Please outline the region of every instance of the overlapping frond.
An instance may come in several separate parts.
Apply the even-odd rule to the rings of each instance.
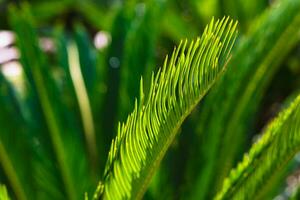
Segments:
[[[26,132],[24,130],[24,123],[22,114],[16,116],[13,114],[20,111],[20,105],[18,101],[18,95],[12,84],[8,81],[6,77],[0,72],[0,92],[1,90],[0,99],[1,108],[0,111],[0,123],[2,128],[0,134],[0,166],[6,176],[12,191],[14,192],[16,197],[21,200],[26,200],[31,198],[32,189],[27,185],[25,185],[26,181],[31,183],[32,177],[29,176],[31,167],[32,167],[31,162],[32,159],[31,154],[31,150],[28,146],[28,140],[26,136]],[[27,155],[26,158],[19,153],[22,151]],[[18,137],[18,140],[14,139]],[[10,119],[14,119],[13,121]]]
[[[256,143],[252,147],[248,153],[244,155],[243,161],[239,163],[236,169],[232,170],[228,178],[225,179],[222,189],[215,199],[253,199],[255,194],[256,199],[258,199],[260,193],[263,189],[272,179],[272,175],[276,174],[276,170],[281,168],[299,151],[300,141],[300,94],[291,104],[288,108],[281,112],[277,118],[266,128],[261,139]]]
[[[275,75],[282,68],[282,64],[285,60],[287,56],[299,42],[300,10],[300,1],[296,0],[283,0],[277,2],[265,11],[263,15],[253,21],[254,26],[250,28],[248,34],[240,38],[232,54],[232,58],[228,64],[228,71],[215,86],[205,99],[199,113],[194,121],[198,122],[195,129],[195,135],[190,144],[191,149],[187,161],[188,170],[185,171],[186,182],[182,184],[187,189],[181,193],[183,197],[189,196],[191,199],[200,200],[204,200],[212,198],[222,186],[222,183],[239,157],[241,152],[248,146],[249,142],[247,139],[253,132],[255,120],[262,104],[262,100],[266,97],[266,92],[269,88]]]
[[[8,138],[15,143],[15,137],[22,144],[30,150],[24,158],[25,148],[19,148],[17,153],[26,161],[12,164],[17,172],[18,168],[23,168],[28,165],[29,170],[22,176],[17,174],[22,188],[29,187],[28,192],[25,191],[26,199],[76,199],[83,194],[88,189],[90,180],[88,164],[85,150],[84,141],[81,137],[84,132],[81,125],[79,109],[82,106],[76,103],[76,97],[73,92],[73,84],[64,78],[58,79],[68,82],[63,86],[59,85],[55,74],[56,70],[62,72],[62,74],[69,72],[64,67],[70,69],[72,64],[67,62],[68,55],[68,51],[64,52],[60,50],[62,47],[58,48],[60,55],[66,59],[63,65],[57,67],[52,65],[47,56],[40,47],[38,31],[29,6],[26,4],[19,9],[13,6],[10,11],[10,22],[16,36],[17,46],[20,53],[20,62],[25,73],[24,79],[26,84],[26,102],[24,101],[27,113],[22,126],[18,129],[15,120],[11,129],[7,131]],[[15,115],[19,116],[18,111],[12,112],[12,117],[5,115],[8,120],[15,119]],[[12,152],[11,148],[16,148],[6,142],[7,152]],[[73,55],[73,59],[79,60],[78,55]],[[28,139],[28,143],[21,139],[21,136]],[[12,192],[17,193],[18,191],[15,186]],[[5,135],[1,131],[1,140]],[[12,161],[15,155],[10,155]],[[6,169],[5,176],[9,176]],[[24,130],[24,135],[19,130]],[[73,99],[69,102],[67,98]],[[12,136],[13,131],[17,133]]]
[[[202,98],[225,69],[225,64],[229,57],[229,53],[235,39],[237,23],[225,17],[221,20],[213,21],[205,28],[203,35],[195,41],[189,42],[185,41],[180,43],[179,47],[175,48],[170,60],[166,59],[163,68],[159,69],[156,75],[152,74],[151,84],[149,94],[145,97],[143,91],[143,82],[141,79],[140,88],[140,96],[139,103],[136,99],[134,110],[127,119],[126,123],[119,124],[118,133],[117,137],[113,140],[106,167],[103,182],[104,186],[103,193],[96,192],[94,196],[96,200],[101,194],[104,199],[140,199],[145,191],[155,170],[175,137],[181,124],[187,116]]]

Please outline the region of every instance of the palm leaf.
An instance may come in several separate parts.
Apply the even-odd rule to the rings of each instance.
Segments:
[[[300,135],[300,94],[291,104],[288,108],[281,112],[277,118],[266,128],[261,139],[253,145],[248,153],[244,155],[243,161],[239,163],[237,167],[231,171],[229,176],[224,181],[222,190],[218,194],[215,199],[252,199],[254,198],[259,199],[261,194],[275,175],[277,171],[286,166],[289,160],[299,151]]]
[[[197,119],[199,122],[195,130],[197,137],[191,140],[196,142],[191,145],[193,153],[188,160],[187,180],[186,184],[192,199],[206,199],[215,195],[236,160],[238,152],[242,151],[247,145],[243,145],[247,138],[247,134],[251,133],[253,128],[253,121],[263,96],[274,75],[278,70],[286,56],[293,48],[297,43],[300,21],[300,15],[298,11],[300,8],[300,2],[296,0],[284,0],[265,11],[260,18],[255,21],[250,33],[240,38],[239,43],[233,51],[233,56],[228,64],[229,69],[207,97]],[[201,150],[201,156],[194,156],[199,154]],[[187,195],[185,190],[182,195]],[[200,169],[200,172],[192,169]],[[208,154],[207,148],[211,149]],[[202,141],[201,145],[197,144]]]
[[[87,91],[90,97],[92,96],[92,92],[95,88],[96,82],[96,61],[95,50],[90,42],[90,39],[88,33],[85,29],[81,24],[77,23],[76,25],[75,23],[75,39],[78,47],[80,63],[81,72],[84,79],[84,82],[86,86]]]
[[[35,179],[35,183],[40,189],[34,195],[41,199],[58,199],[66,196],[70,199],[77,199],[77,197],[84,195],[84,191],[88,190],[89,178],[89,174],[84,143],[82,139],[82,131],[81,127],[76,130],[77,123],[73,123],[76,116],[71,116],[73,112],[69,112],[69,108],[61,98],[64,94],[60,91],[57,82],[54,78],[53,72],[49,62],[46,56],[39,47],[38,42],[38,36],[34,26],[34,21],[32,18],[30,7],[25,5],[19,10],[13,7],[10,12],[11,24],[16,33],[18,46],[21,54],[21,60],[29,86],[28,90],[32,95],[35,104],[29,109],[32,109],[32,117],[37,121],[37,128],[32,130],[37,136],[40,147],[36,150],[39,155],[35,155],[34,166],[32,173]],[[32,124],[28,123],[25,128],[31,128]]]
[[[0,102],[2,106],[0,112],[0,122],[3,128],[0,134],[0,164],[6,177],[9,182],[11,188],[17,198],[23,200],[30,199],[33,190],[32,183],[26,184],[25,186],[26,181],[32,182],[32,177],[29,176],[32,167],[31,162],[32,157],[31,150],[28,146],[28,136],[24,130],[24,120],[21,115],[14,116],[16,115],[13,113],[17,113],[20,111],[20,107],[18,105],[13,85],[12,86],[0,72],[0,89],[1,93],[0,98]],[[26,153],[27,157],[20,155],[20,151]],[[18,137],[18,140],[14,139]],[[12,123],[12,119],[14,119]]]
[[[70,68],[70,72],[73,82],[75,90],[76,95],[78,102],[81,114],[82,121],[85,135],[86,143],[92,164],[95,166],[97,162],[96,161],[98,156],[97,153],[96,141],[94,123],[93,124],[93,119],[88,93],[84,83],[83,75],[81,71],[79,59],[79,53],[77,48],[75,44],[70,44],[68,48],[68,56]]]
[[[52,93],[54,84],[52,82],[46,67],[47,63],[41,52],[37,47],[38,45],[35,33],[32,27],[29,15],[28,10],[27,10],[21,14],[20,18],[27,19],[27,21],[18,19],[17,14],[12,14],[12,24],[13,24],[18,37],[18,43],[22,56],[22,60],[24,64],[25,72],[31,85],[40,101],[41,108],[44,114],[46,123],[49,129],[50,137],[54,146],[54,150],[58,160],[59,165],[66,189],[68,194],[71,199],[74,199],[75,190],[72,184],[71,176],[66,163],[66,155],[61,138],[60,128],[53,108],[58,107],[52,103],[56,102],[52,100],[53,98],[49,92],[50,90]],[[22,35],[26,35],[28,41],[22,40]],[[26,23],[28,32],[24,32],[25,28],[24,26]],[[16,10],[12,10],[11,13],[15,13],[19,12]],[[31,59],[33,56],[38,58],[36,59]],[[29,49],[30,45],[33,48]]]
[[[170,61],[166,58],[163,68],[159,70],[156,76],[152,75],[150,90],[148,96],[144,97],[142,79],[140,85],[140,98],[139,103],[135,100],[135,106],[134,110],[127,119],[126,123],[119,124],[117,137],[113,140],[106,167],[103,180],[104,186],[103,194],[98,189],[93,198],[97,198],[101,195],[106,199],[140,199],[147,188],[152,176],[174,138],[184,120],[207,92],[215,82],[225,69],[225,63],[229,57],[229,52],[233,44],[235,36],[237,24],[228,18],[224,18],[220,21],[214,22],[214,20],[206,27],[202,36],[195,41],[189,42],[182,42],[172,55]],[[103,187],[101,182],[99,188]]]

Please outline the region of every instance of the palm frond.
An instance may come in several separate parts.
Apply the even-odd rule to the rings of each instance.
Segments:
[[[11,188],[17,198],[23,200],[30,199],[32,191],[32,183],[25,185],[26,181],[31,182],[32,178],[29,176],[31,167],[32,167],[31,162],[32,157],[31,150],[28,146],[29,143],[28,138],[24,129],[24,121],[22,115],[15,116],[14,113],[18,112],[20,108],[19,108],[16,97],[16,94],[12,86],[3,75],[4,74],[0,73],[0,89],[1,93],[0,98],[0,103],[2,106],[0,112],[0,123],[2,124],[3,130],[1,130],[0,139],[0,165],[4,172]],[[27,158],[24,158],[24,156],[20,155],[20,152],[26,152]],[[18,140],[14,139],[18,137]],[[14,120],[12,123],[12,118]]]
[[[204,101],[198,117],[199,122],[195,130],[197,137],[191,145],[193,153],[189,159],[187,174],[188,180],[186,184],[192,199],[206,199],[212,197],[220,188],[223,181],[236,161],[238,152],[247,146],[246,143],[247,136],[253,131],[253,121],[259,108],[261,100],[274,75],[278,70],[286,56],[298,43],[300,19],[299,8],[300,10],[300,2],[296,0],[283,0],[274,5],[264,12],[262,16],[255,21],[249,34],[239,38],[239,43],[233,51],[233,56],[228,64],[229,68],[228,70]],[[188,192],[184,191],[182,195],[186,196]],[[199,154],[200,151],[201,156],[194,156]],[[198,141],[202,141],[200,146]],[[206,149],[210,149],[209,154]],[[200,171],[196,170],[191,169],[200,169]]]
[[[78,47],[78,56],[80,61],[80,65],[81,71],[87,91],[89,95],[89,97],[91,97],[93,93],[91,93],[95,90],[96,80],[96,58],[95,54],[96,54],[95,50],[90,42],[90,37],[89,39],[88,33],[85,29],[81,24],[77,23],[76,25],[75,23],[75,34],[74,34],[76,42]]]
[[[17,17],[16,14],[12,14],[12,24],[13,24],[18,37],[19,38],[18,43],[22,55],[22,59],[24,64],[24,69],[30,83],[40,102],[41,108],[45,117],[46,124],[49,129],[50,136],[59,165],[66,189],[68,194],[71,199],[75,199],[74,195],[75,191],[69,170],[67,168],[66,155],[60,135],[62,130],[59,126],[59,123],[57,119],[57,115],[53,109],[58,105],[52,105],[56,102],[53,99],[53,94],[48,94],[53,92],[53,86],[52,81],[46,67],[47,63],[42,53],[38,47],[37,37],[34,30],[30,20],[29,10],[27,10]],[[22,35],[26,35],[29,41],[21,40]],[[19,12],[15,9],[10,12],[13,13]],[[34,56],[37,59],[30,59]],[[23,31],[27,29],[28,30],[26,33]],[[32,45],[26,45],[27,42]],[[27,19],[27,21],[23,20],[22,19]],[[27,28],[23,27],[27,25]],[[31,49],[28,47],[31,46]],[[20,17],[21,19],[17,19]]]
[[[70,68],[70,72],[79,106],[84,130],[86,142],[86,145],[88,149],[89,154],[91,157],[90,159],[95,162],[96,161],[98,156],[97,153],[96,141],[94,124],[93,119],[87,88],[86,89],[83,77],[89,77],[87,76],[83,76],[82,72],[80,68],[79,54],[78,49],[75,44],[74,45],[73,43],[69,45],[68,50],[68,56]],[[94,162],[93,165],[97,165]]]
[[[147,188],[152,176],[173,140],[181,125],[184,120],[207,92],[224,71],[226,62],[229,57],[229,53],[235,39],[237,23],[225,17],[221,20],[213,21],[205,28],[203,35],[195,41],[189,42],[181,42],[178,48],[175,48],[170,60],[166,59],[163,68],[159,70],[155,77],[152,73],[150,90],[148,96],[144,96],[142,78],[140,84],[140,95],[139,104],[136,99],[134,110],[127,119],[126,123],[119,124],[117,137],[113,140],[109,154],[103,180],[104,187],[103,194],[95,193],[94,198],[96,199],[101,195],[106,199],[140,199]]]
[[[95,69],[95,49],[91,48],[88,37],[85,30],[78,24],[76,24],[76,31],[75,43],[68,40],[61,27],[56,27],[54,34],[54,38],[57,52],[57,59],[59,64],[59,68],[62,72],[63,87],[60,88],[61,100],[67,108],[68,112],[65,118],[69,119],[71,124],[74,126],[72,131],[76,132],[75,130],[81,128],[80,125],[82,124],[82,131],[84,134],[88,151],[91,166],[95,169],[98,162],[96,146],[96,134],[94,120],[91,111],[90,99],[95,89],[95,78],[96,74]],[[87,79],[89,79],[89,84],[87,84]],[[85,86],[89,85],[89,89]],[[79,124],[79,127],[74,125]]]
[[[259,199],[260,195],[268,183],[272,181],[272,178],[277,171],[287,164],[288,161],[299,151],[300,135],[300,94],[291,104],[288,108],[281,112],[277,118],[266,128],[261,139],[253,145],[248,153],[244,155],[243,161],[239,163],[237,167],[231,171],[229,176],[224,181],[222,189],[215,199],[252,199],[254,198]]]
[[[11,25],[14,29],[17,37],[17,43],[21,56],[21,62],[25,73],[28,86],[28,90],[34,103],[30,106],[31,113],[34,123],[29,123],[25,126],[33,133],[32,137],[38,141],[39,147],[35,147],[32,171],[34,183],[39,186],[40,190],[32,194],[40,199],[58,199],[66,196],[70,199],[77,199],[77,197],[84,195],[84,191],[88,190],[88,184],[91,184],[85,150],[82,138],[82,130],[81,123],[75,123],[77,115],[72,115],[74,113],[63,99],[66,95],[61,92],[55,79],[50,64],[46,56],[39,47],[38,36],[34,24],[30,8],[27,4],[20,9],[12,8],[10,13],[11,21]],[[63,67],[69,67],[67,61]],[[69,93],[72,99],[74,94]],[[32,125],[37,126],[32,129]],[[76,103],[75,106],[80,106]],[[68,57],[66,52],[66,58]]]

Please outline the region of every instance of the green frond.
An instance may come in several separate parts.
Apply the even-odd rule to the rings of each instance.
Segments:
[[[6,176],[12,190],[17,198],[21,200],[25,200],[30,199],[32,190],[31,184],[24,185],[24,183],[32,181],[32,177],[29,176],[31,167],[31,150],[28,146],[28,138],[24,129],[24,123],[22,115],[15,116],[14,113],[19,111],[20,107],[18,104],[17,95],[13,86],[0,71],[0,89],[1,93],[0,98],[0,103],[2,106],[0,112],[0,123],[2,126],[0,137],[0,166]],[[26,158],[19,153],[23,152],[27,155]],[[16,137],[20,140],[15,140]],[[14,119],[13,121],[10,119]]]
[[[94,161],[98,158],[97,152],[95,132],[92,113],[89,99],[87,89],[85,86],[84,80],[80,66],[78,51],[78,50],[77,46],[73,43],[71,43],[68,47],[68,57],[70,68],[70,72],[78,102],[81,114],[82,121],[85,135],[86,143],[87,148],[92,161]]]
[[[204,200],[211,198],[215,195],[220,188],[225,178],[240,156],[240,152],[246,152],[245,148],[249,147],[248,136],[253,132],[254,126],[254,122],[260,109],[262,100],[266,95],[267,90],[276,73],[281,69],[283,63],[287,56],[299,42],[300,8],[300,1],[296,0],[283,0],[277,2],[265,11],[258,19],[254,20],[248,34],[240,38],[232,53],[232,58],[228,64],[228,69],[225,74],[205,99],[196,119],[197,124],[195,130],[196,139],[191,139],[191,155],[187,160],[189,170],[186,170],[187,181],[183,184],[187,189],[181,193],[184,197],[189,195],[191,199]]]
[[[63,198],[76,199],[83,196],[88,187],[92,184],[90,174],[92,170],[89,170],[88,161],[86,154],[84,140],[84,132],[80,116],[83,113],[77,112],[82,106],[77,101],[73,88],[72,82],[68,82],[67,88],[60,87],[54,74],[54,70],[61,70],[62,74],[70,71],[62,68],[74,68],[67,60],[68,56],[79,56],[67,51],[60,56],[65,56],[63,66],[52,66],[47,56],[39,47],[39,36],[36,29],[35,21],[32,17],[31,7],[26,4],[19,9],[12,7],[10,11],[10,23],[15,32],[17,41],[17,46],[20,52],[21,59],[20,60],[25,74],[27,98],[31,101],[27,105],[30,120],[26,121],[24,128],[29,134],[31,144],[26,144],[31,151],[32,161],[27,160],[31,166],[30,171],[27,176],[31,175],[32,181],[24,180],[30,183],[23,185],[30,185],[34,192],[28,192],[35,197],[27,198],[48,199],[59,199]],[[75,99],[71,101],[67,103],[66,98]],[[85,109],[89,105],[85,101]],[[89,133],[89,138],[94,136]],[[79,57],[75,58],[79,63]],[[90,145],[89,148],[95,148]],[[37,144],[33,143],[37,140]],[[40,188],[36,191],[36,187]]]
[[[205,28],[203,35],[195,41],[189,42],[181,42],[178,48],[175,48],[170,60],[166,58],[163,68],[159,69],[156,75],[152,74],[150,90],[148,95],[144,96],[142,79],[140,85],[140,98],[139,103],[136,99],[134,110],[127,119],[126,123],[119,124],[117,137],[113,140],[109,154],[103,180],[104,188],[103,194],[96,193],[94,198],[103,195],[104,199],[140,199],[147,188],[152,176],[173,140],[179,128],[184,120],[207,92],[220,75],[224,72],[226,63],[229,58],[229,53],[235,39],[237,23],[225,17],[221,20],[213,21]]]
[[[229,176],[224,181],[222,190],[218,194],[215,199],[252,199],[254,198],[259,199],[260,194],[269,182],[272,181],[272,176],[280,169],[299,151],[300,141],[300,94],[291,104],[288,108],[281,112],[277,118],[266,128],[261,139],[253,145],[248,154],[245,154],[243,160],[236,168],[231,171]]]
[[[38,47],[37,36],[34,30],[29,8],[27,7],[23,7],[25,8],[21,15],[14,14],[19,11],[15,8],[11,8],[11,20],[18,38],[18,45],[20,49],[22,62],[23,62],[24,69],[30,83],[39,100],[45,119],[50,135],[56,156],[57,156],[58,163],[68,195],[71,199],[75,199],[75,191],[73,183],[70,172],[67,168],[66,157],[66,153],[63,146],[63,142],[60,136],[62,130],[59,126],[56,113],[55,114],[54,108],[56,108],[55,101],[53,101],[53,93],[54,89],[52,79],[47,68],[47,62],[42,52]],[[20,39],[22,36],[20,35],[26,35],[28,41]],[[30,41],[32,45],[26,45]],[[23,19],[18,19],[19,16]],[[30,59],[34,57],[37,59]],[[23,31],[27,29],[27,32]]]

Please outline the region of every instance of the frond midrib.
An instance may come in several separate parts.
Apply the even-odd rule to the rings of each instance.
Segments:
[[[151,180],[151,178],[161,162],[161,161],[166,153],[166,152],[174,140],[176,134],[184,121],[193,110],[200,101],[210,89],[213,85],[222,75],[225,71],[225,67],[222,72],[217,76],[216,80],[211,83],[206,90],[203,95],[199,96],[199,97],[190,108],[190,109],[185,112],[185,113],[178,122],[176,126],[172,131],[172,132],[164,145],[160,145],[163,147],[159,149],[161,150],[156,151],[158,156],[156,158],[153,162],[154,163],[153,165],[149,165],[150,167],[145,169],[145,173],[146,172],[144,176],[147,177],[143,180],[145,180],[142,184],[141,189],[136,194],[133,194],[133,198],[131,199],[142,199],[142,197],[146,190]],[[136,183],[134,184],[138,184],[140,183]]]
[[[179,45],[178,49],[175,48],[170,61],[166,60],[163,68],[159,70],[156,76],[152,75],[152,80],[150,89],[146,104],[144,104],[144,95],[142,91],[140,95],[141,99],[138,106],[136,101],[134,110],[128,118],[126,122],[119,126],[119,131],[117,136],[112,145],[104,175],[104,199],[108,199],[112,198],[117,199],[121,198],[138,199],[142,197],[149,183],[152,176],[175,137],[181,124],[225,70],[225,62],[229,58],[229,54],[236,36],[236,28],[237,24],[232,21],[228,22],[229,18],[223,18],[222,21],[212,22],[206,28],[202,37],[188,44],[187,41]],[[102,195],[95,193],[94,197]],[[219,64],[219,58],[223,59]]]

